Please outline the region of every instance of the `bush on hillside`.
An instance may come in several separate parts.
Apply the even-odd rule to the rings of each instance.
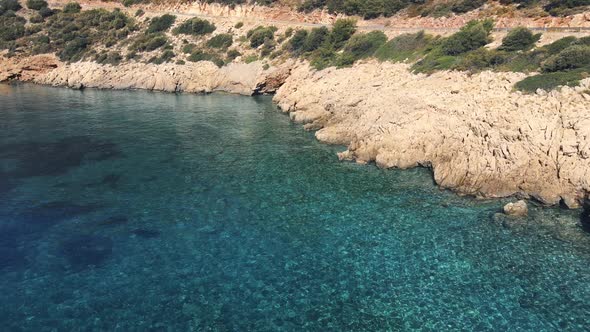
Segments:
[[[568,36],[560,39],[550,44],[544,46],[543,49],[547,51],[550,55],[558,54],[560,52],[573,44],[577,41],[577,38],[572,36]]]
[[[208,47],[220,49],[226,49],[230,47],[233,43],[233,38],[231,34],[220,34],[213,37],[209,40],[208,40],[206,44]]]
[[[288,42],[286,47],[294,54],[297,55],[301,53],[303,48],[303,46],[306,40],[308,35],[308,31],[306,30],[297,30]]]
[[[73,2],[66,4],[63,8],[63,12],[65,13],[74,14],[78,13],[81,11],[81,7],[78,3],[74,2]]]
[[[18,0],[0,0],[0,15],[2,15],[9,11],[13,12],[17,12],[18,11],[22,8]]]
[[[201,19],[197,18],[192,18],[185,21],[172,31],[175,34],[196,35],[195,36],[210,34],[216,30],[216,26],[212,23],[206,20]]]
[[[356,21],[352,19],[338,19],[334,24],[330,33],[330,41],[334,48],[338,49],[342,48],[347,41],[353,36],[356,31]]]
[[[189,56],[188,60],[192,62],[206,61],[210,61],[212,62],[219,67],[223,67],[225,63],[224,62],[217,54],[209,53],[205,52],[201,50],[198,50],[194,52]]]
[[[258,26],[258,27],[251,30],[247,32],[247,37],[250,41],[250,45],[252,48],[256,48],[264,44],[266,39],[274,40],[274,34],[277,30],[277,28],[273,26],[267,27],[262,26]]]
[[[485,1],[487,0],[461,0],[458,2],[454,3],[451,7],[451,11],[458,14],[466,13],[470,11],[474,10],[480,7],[487,2]]]
[[[26,21],[24,18],[14,15],[16,16],[4,16],[0,17],[0,41],[13,41],[24,36],[26,31],[25,26]]]
[[[48,7],[42,7],[38,12],[38,13],[41,17],[46,18],[53,15],[55,12],[51,9]]]
[[[138,36],[138,37],[130,47],[131,50],[137,52],[149,52],[157,49],[163,46],[168,42],[166,36],[160,33],[155,34],[143,35]]]
[[[521,81],[516,83],[515,87],[517,90],[529,93],[533,93],[540,89],[547,91],[552,90],[560,86],[577,86],[586,74],[581,71],[577,70],[575,71],[563,72],[545,73],[528,77]]]
[[[311,52],[320,48],[324,42],[328,40],[330,33],[327,27],[322,27],[318,28],[313,28],[307,36],[303,44],[302,49],[303,52]]]
[[[509,58],[507,53],[503,51],[493,50],[489,50],[485,48],[480,48],[480,49],[470,52],[460,59],[453,69],[458,70],[466,71],[475,72],[486,70],[494,69],[508,61]]]
[[[26,3],[27,8],[34,10],[39,10],[43,8],[48,6],[48,3],[44,0],[27,0]]]
[[[485,20],[483,21],[471,21],[464,26],[460,31],[447,38],[442,42],[441,47],[443,54],[448,55],[457,55],[480,48],[491,42],[490,33],[494,25],[492,20]]]
[[[357,59],[366,58],[372,56],[381,46],[387,42],[387,37],[383,32],[379,31],[373,31],[368,33],[355,35],[348,41],[344,47],[344,52],[353,55]]]
[[[535,43],[541,38],[541,34],[533,34],[531,30],[524,27],[519,27],[510,31],[504,39],[503,37],[502,44],[498,49],[510,52],[515,51],[523,51],[528,50],[534,47]]]
[[[420,32],[411,34],[403,34],[392,39],[379,48],[375,54],[376,57],[381,61],[391,61],[396,62],[403,61],[407,59],[414,60],[423,55],[425,51],[433,39],[433,37],[420,30]]]
[[[164,32],[168,30],[174,23],[177,16],[166,14],[159,17],[155,17],[151,19],[150,23],[146,31],[147,34],[151,33]]]
[[[575,45],[567,48],[562,51],[556,55],[550,57],[547,61],[543,63],[542,68],[544,72],[552,72],[568,70],[580,68],[590,65],[590,46],[580,45]]]

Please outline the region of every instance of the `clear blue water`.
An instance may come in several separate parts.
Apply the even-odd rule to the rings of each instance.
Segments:
[[[270,98],[221,95],[194,96],[142,92],[80,91],[25,85],[0,85],[0,322],[4,331],[442,331],[454,330],[495,331],[584,331],[590,327],[590,236],[579,227],[578,212],[532,207],[530,218],[511,220],[494,216],[506,200],[477,201],[437,189],[428,170],[386,170],[337,161],[335,153],[342,148],[323,145],[275,109]]]

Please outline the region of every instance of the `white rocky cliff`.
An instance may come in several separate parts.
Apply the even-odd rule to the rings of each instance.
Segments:
[[[348,150],[340,154],[340,158],[364,163],[374,161],[381,167],[405,167],[427,166],[433,169],[435,181],[443,187],[479,197],[501,197],[514,195],[534,198],[548,204],[564,203],[570,207],[578,207],[590,188],[590,80],[584,81],[581,87],[569,88],[547,93],[540,91],[535,95],[527,95],[512,91],[514,83],[523,78],[523,74],[486,72],[472,76],[458,72],[440,72],[430,76],[410,74],[407,65],[371,62],[344,69],[329,69],[317,72],[302,64],[295,68],[275,97],[275,102],[296,121],[306,123],[307,129],[319,129],[315,136],[323,142],[348,146]]]

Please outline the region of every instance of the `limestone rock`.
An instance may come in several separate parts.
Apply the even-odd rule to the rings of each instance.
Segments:
[[[513,203],[509,203],[504,206],[503,210],[506,215],[513,216],[524,216],[528,215],[528,207],[527,202],[523,200],[519,200],[519,201]]]
[[[297,64],[284,84],[277,92],[274,99],[282,110],[290,113],[293,120],[304,123],[313,122],[317,138],[325,143],[346,145],[348,149],[339,155],[340,159],[365,162],[374,161],[380,167],[406,168],[420,166],[431,167],[435,181],[441,186],[461,193],[483,198],[504,197],[515,195],[534,198],[549,205],[565,203],[572,208],[579,207],[590,187],[590,100],[574,89],[561,89],[549,93],[525,94],[513,91],[513,84],[527,76],[521,73],[496,73],[488,71],[472,75],[459,72],[438,72],[429,76],[411,74],[407,64],[380,63],[368,61],[349,68],[315,71],[306,63]],[[590,78],[581,82],[582,87],[590,84]]]

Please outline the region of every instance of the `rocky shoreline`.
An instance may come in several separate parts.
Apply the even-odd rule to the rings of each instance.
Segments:
[[[364,163],[373,162],[384,168],[407,168],[421,166],[432,168],[437,185],[460,193],[485,198],[514,196],[534,199],[549,205],[561,204],[571,208],[580,207],[590,188],[590,79],[585,79],[579,87],[527,95],[512,90],[514,83],[522,79],[525,74],[484,72],[474,75],[458,72],[441,72],[428,76],[409,73],[407,65],[371,61],[358,64],[350,68],[315,71],[305,62],[288,62],[278,67],[264,68],[261,63],[240,64],[236,63],[220,68],[209,62],[200,62],[184,65],[127,63],[115,67],[88,62],[65,64],[51,56],[43,55],[17,60],[1,59],[0,81],[15,80],[72,88],[141,89],[174,92],[205,93],[220,91],[248,95],[276,92],[274,102],[295,121],[304,124],[307,130],[317,130],[316,137],[324,143],[345,145],[348,149],[339,155],[340,159]]]

